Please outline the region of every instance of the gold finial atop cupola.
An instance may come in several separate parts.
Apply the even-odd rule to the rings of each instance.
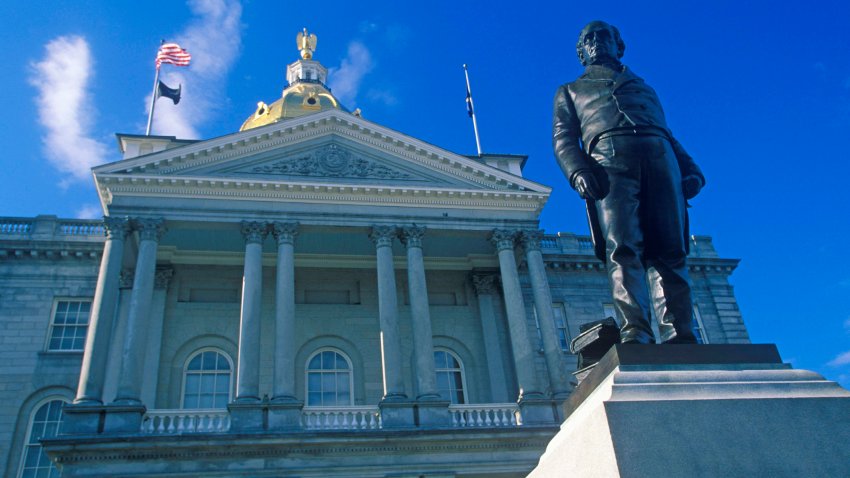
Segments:
[[[307,60],[311,59],[314,51],[315,51],[317,43],[317,38],[315,34],[308,34],[307,28],[303,28],[303,31],[298,33],[296,39],[298,48],[300,51],[302,58]]]

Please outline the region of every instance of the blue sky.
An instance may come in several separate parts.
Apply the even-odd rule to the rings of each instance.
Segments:
[[[799,368],[813,369],[850,387],[850,184],[850,160],[845,143],[850,137],[850,6],[845,2],[703,1],[581,2],[383,2],[326,0],[319,2],[209,0],[132,2],[111,0],[20,2],[0,2],[0,39],[7,47],[0,87],[6,112],[0,134],[4,150],[0,158],[0,216],[99,216],[89,166],[119,159],[114,132],[143,134],[154,72],[153,61],[160,38],[179,42],[194,55],[191,68],[163,67],[163,77],[170,83],[184,83],[184,99],[178,107],[159,101],[154,133],[207,139],[236,131],[261,100],[271,104],[285,84],[285,66],[297,58],[294,36],[304,26],[319,36],[315,58],[332,69],[331,87],[349,109],[361,108],[365,118],[462,154],[475,154],[472,126],[465,112],[462,63],[468,63],[484,152],[529,154],[525,177],[555,187],[541,220],[547,232],[588,232],[581,202],[562,177],[551,152],[551,100],[557,86],[581,74],[574,50],[577,33],[589,20],[602,19],[619,26],[627,46],[623,61],[658,90],[674,133],[701,166],[709,184],[691,208],[692,233],[711,235],[721,256],[743,259],[731,280],[753,342],[777,344],[784,359]]]

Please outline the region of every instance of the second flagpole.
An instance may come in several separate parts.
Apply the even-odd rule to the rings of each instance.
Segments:
[[[479,136],[475,114],[475,110],[474,105],[472,98],[469,78],[468,74],[467,65],[463,64],[467,86],[467,91],[469,99],[469,105],[471,113],[471,117],[473,122],[474,131],[478,155],[480,157],[483,155],[480,143]]]

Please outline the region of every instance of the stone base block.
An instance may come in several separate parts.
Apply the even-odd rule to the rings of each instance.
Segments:
[[[616,345],[579,387],[565,407],[568,417],[529,477],[540,478],[571,476],[596,477],[699,476],[749,477],[850,476],[850,460],[846,459],[850,433],[850,392],[813,372],[793,369],[782,363],[774,346],[754,345],[662,345],[656,346]]]
[[[442,428],[451,427],[452,423],[452,419],[448,407],[451,402],[445,401],[417,401],[415,408],[416,413],[415,417],[417,426],[424,428]]]
[[[414,408],[415,402],[409,401],[392,401],[384,400],[379,403],[379,407],[381,415],[382,428],[386,429],[399,428],[413,428],[415,425]]]
[[[74,435],[89,434],[97,434],[103,431],[105,415],[105,406],[100,404],[95,405],[77,404],[69,404],[64,407],[62,413],[63,417],[60,432],[60,434]]]
[[[522,397],[518,402],[522,418],[522,425],[551,425],[556,424],[556,417],[555,402],[550,399],[542,398]]]
[[[119,405],[111,404],[105,407],[105,417],[103,429],[103,433],[139,433],[144,415],[146,411],[146,407],[142,405]]]
[[[230,429],[237,432],[246,431],[260,431],[264,429],[264,417],[266,405],[259,401],[255,403],[251,403],[231,402],[227,407],[230,414],[231,424]]]
[[[268,428],[270,431],[287,430],[297,430],[302,429],[301,419],[302,415],[303,402],[299,401],[294,401],[278,402],[272,401],[268,406]]]

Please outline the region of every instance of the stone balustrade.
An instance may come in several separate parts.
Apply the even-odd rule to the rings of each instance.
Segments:
[[[161,409],[147,411],[142,419],[141,433],[152,435],[168,435],[181,434],[227,432],[230,428],[230,419],[229,412],[225,409],[179,409],[173,410]]]
[[[379,409],[377,406],[346,406],[344,407],[304,407],[302,411],[302,425],[304,429],[311,430],[357,430],[378,429],[382,428]]]
[[[459,428],[480,427],[514,427],[522,425],[522,419],[518,405],[514,403],[504,403],[502,404],[476,404],[450,405],[449,409],[452,419],[452,425]]]

